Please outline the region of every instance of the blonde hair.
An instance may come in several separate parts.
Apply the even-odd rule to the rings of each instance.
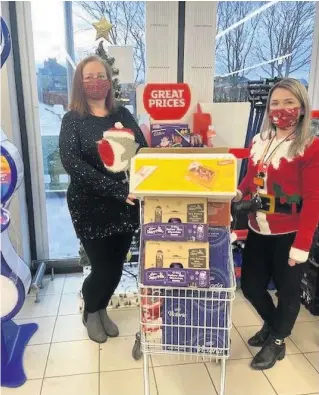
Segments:
[[[269,93],[266,106],[266,112],[261,133],[261,139],[270,139],[276,129],[275,125],[270,122],[269,115],[271,98],[274,91],[279,88],[286,89],[294,95],[301,104],[302,113],[295,128],[295,136],[290,146],[288,153],[288,157],[294,157],[303,153],[305,147],[313,141],[314,136],[310,126],[310,104],[307,90],[306,90],[305,86],[295,79],[287,78],[283,79],[273,86]]]
[[[77,66],[74,75],[73,82],[71,100],[69,107],[69,109],[74,111],[78,113],[81,117],[85,116],[91,113],[89,106],[87,102],[85,92],[83,86],[83,70],[86,64],[93,62],[99,62],[104,66],[107,78],[111,83],[111,88],[105,100],[106,107],[110,113],[113,112],[116,107],[116,103],[114,97],[114,93],[112,85],[112,73],[111,69],[107,63],[102,59],[95,55],[84,58]]]

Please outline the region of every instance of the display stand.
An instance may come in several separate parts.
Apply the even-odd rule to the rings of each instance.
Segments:
[[[231,250],[230,227],[222,227],[217,231],[219,240],[215,245],[217,251],[214,259],[220,257],[224,262],[227,255],[227,267],[219,268],[220,262],[215,262],[216,267],[212,268],[210,252],[206,254],[209,237],[207,215],[203,216],[204,224],[186,224],[182,214],[173,208],[170,212],[175,218],[164,217],[164,203],[155,207],[156,223],[147,224],[149,216],[147,209],[151,198],[161,203],[166,198],[183,201],[191,199],[192,210],[196,210],[196,206],[203,206],[203,212],[208,211],[204,201],[210,200],[228,202],[236,195],[237,173],[236,158],[225,149],[210,149],[204,148],[170,149],[142,149],[132,161],[131,170],[130,191],[142,201],[141,210],[140,277],[139,294],[141,302],[141,331],[138,335],[133,350],[133,357],[138,360],[143,354],[144,362],[144,394],[150,395],[149,364],[149,356],[156,354],[171,354],[202,361],[221,360],[221,376],[220,395],[225,395],[225,377],[226,361],[230,354],[231,311],[236,289]],[[173,262],[166,260],[164,244],[169,240]],[[149,239],[158,244],[156,258],[150,249]],[[195,216],[200,217],[199,212],[191,211]],[[185,250],[191,251],[185,260]],[[190,211],[185,218],[189,221]],[[176,240],[187,241],[180,244]],[[175,253],[174,248],[179,249],[179,253]],[[208,278],[204,275],[208,268]]]

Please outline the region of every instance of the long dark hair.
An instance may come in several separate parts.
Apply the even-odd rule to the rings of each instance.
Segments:
[[[107,96],[105,102],[106,107],[110,113],[114,111],[116,107],[116,103],[114,97],[114,93],[112,85],[112,73],[111,69],[107,63],[102,59],[98,56],[92,55],[84,59],[77,65],[74,76],[73,81],[72,93],[71,98],[71,102],[69,106],[70,110],[77,112],[81,117],[85,116],[91,113],[90,107],[87,102],[85,92],[83,86],[83,69],[85,65],[91,62],[98,62],[102,64],[105,69],[108,80],[111,81],[111,87]]]

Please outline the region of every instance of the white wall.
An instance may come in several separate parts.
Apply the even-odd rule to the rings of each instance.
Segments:
[[[146,81],[149,83],[154,82],[158,83],[163,82],[177,82],[177,76],[178,32],[178,1],[146,1]]]
[[[21,142],[16,92],[12,51],[1,71],[1,126],[11,142],[18,148],[21,154]],[[21,185],[15,194],[11,202],[10,208],[11,216],[10,235],[12,243],[21,257],[30,265],[30,253],[29,238],[28,223],[25,193],[25,185],[23,181]],[[1,2],[1,14],[10,29],[9,17],[8,2]]]
[[[184,60],[184,81],[192,86],[197,93],[199,102],[211,102],[213,98],[213,80],[215,64],[214,60],[216,31],[216,16],[217,2],[210,1],[206,2],[200,1],[186,1],[185,24],[185,37]]]

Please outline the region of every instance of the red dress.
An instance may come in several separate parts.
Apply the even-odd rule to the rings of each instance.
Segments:
[[[280,144],[270,161],[267,170],[263,175],[264,186],[262,190],[254,184],[254,179],[259,171],[258,164],[269,144],[269,140],[263,141],[259,133],[254,137],[251,147],[247,173],[239,187],[244,197],[258,191],[262,199],[264,209],[249,215],[249,225],[252,230],[263,235],[277,235],[298,232],[290,251],[290,258],[300,262],[305,262],[308,258],[314,232],[318,224],[319,218],[319,140],[317,136],[310,145],[306,147],[303,153],[293,158],[288,158],[288,151],[292,140],[284,141],[274,139],[268,151],[269,155]]]

